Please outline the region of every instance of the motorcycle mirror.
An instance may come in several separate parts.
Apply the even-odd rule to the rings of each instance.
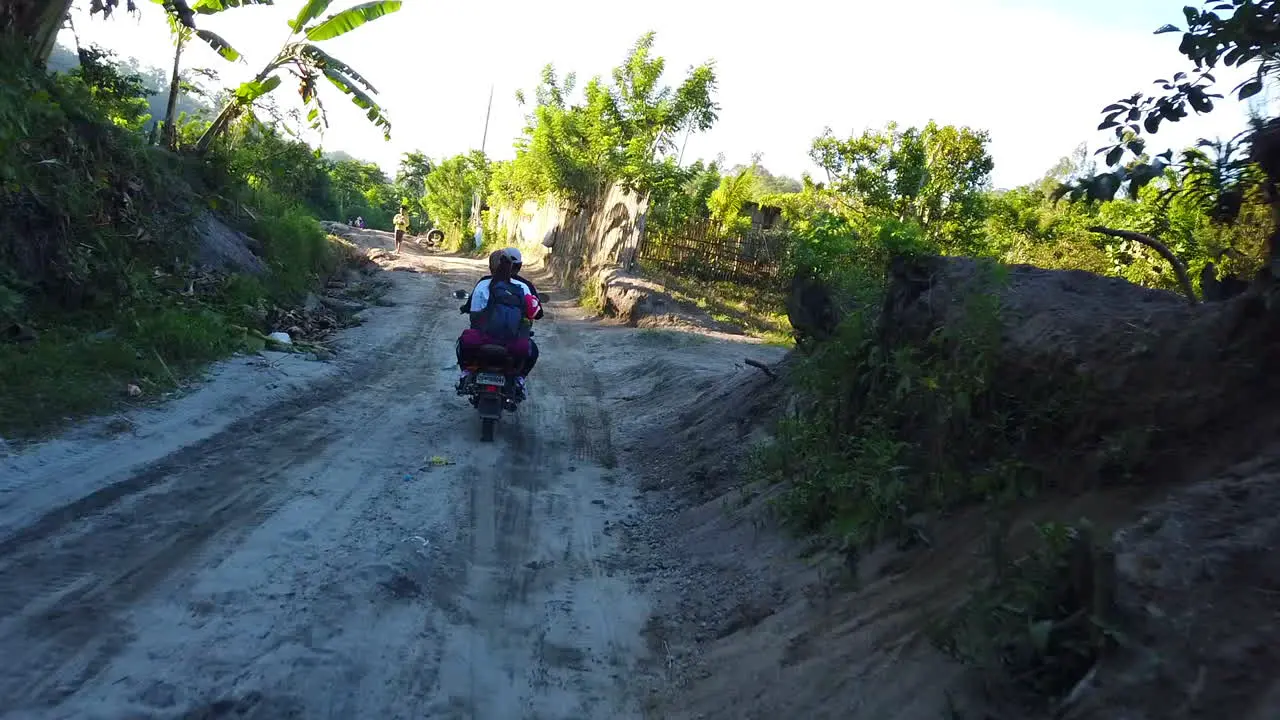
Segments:
[[[460,299],[465,299],[469,296],[466,290],[455,290],[453,294],[455,298]]]

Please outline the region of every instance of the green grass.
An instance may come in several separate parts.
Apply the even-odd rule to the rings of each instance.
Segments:
[[[86,327],[53,327],[32,343],[0,345],[0,435],[12,438],[29,437],[61,427],[70,421],[107,410],[127,398],[128,384],[136,384],[143,392],[143,401],[169,389],[208,362],[229,354],[242,345],[243,330],[237,330],[220,314],[212,310],[168,307],[124,319],[117,326],[96,332]]]
[[[233,160],[217,153],[200,157],[179,155],[151,145],[142,129],[143,119],[128,109],[144,103],[139,97],[111,98],[124,83],[104,82],[91,88],[72,74],[53,76],[31,63],[27,49],[7,39],[0,46],[0,182],[0,334],[0,435],[27,438],[57,429],[70,420],[112,408],[135,383],[147,399],[176,386],[209,363],[241,349],[258,349],[269,306],[295,304],[355,253],[350,245],[327,237],[300,197],[290,200],[259,188]],[[233,275],[214,283],[189,268],[194,249],[192,220],[215,206],[230,220],[253,218],[243,229],[259,241],[270,272],[260,279]],[[110,67],[100,67],[95,75],[109,76]],[[14,327],[20,340],[5,341]]]
[[[73,421],[111,410],[126,401],[144,402],[176,389],[211,363],[240,351],[260,351],[264,344],[256,333],[269,331],[264,324],[268,304],[288,304],[354,255],[346,243],[311,231],[319,226],[307,217],[286,217],[262,227],[278,229],[273,234],[262,236],[275,272],[262,279],[246,275],[228,275],[212,293],[198,298],[185,297],[155,281],[138,285],[129,305],[104,312],[71,316],[47,312],[30,319],[39,336],[34,342],[0,344],[0,437],[33,438],[59,429]],[[127,388],[132,383],[144,391],[139,398],[128,398]]]
[[[605,308],[605,297],[602,285],[596,278],[589,278],[582,283],[578,298],[579,306],[597,313],[602,313]]]

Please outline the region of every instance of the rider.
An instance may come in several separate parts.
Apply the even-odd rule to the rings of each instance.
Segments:
[[[537,310],[531,319],[540,320],[544,314],[541,304],[541,299],[536,288],[532,282],[519,274],[522,267],[522,256],[518,248],[510,247],[501,251],[512,261],[512,281],[523,286],[538,302]],[[536,343],[530,337],[528,358],[522,370],[522,379],[528,375],[536,364],[540,352]],[[487,275],[481,278],[472,294],[472,299],[482,286],[490,280],[491,276]],[[470,297],[461,307],[460,311],[465,314],[471,311],[471,301]]]
[[[531,320],[539,308],[536,298],[525,284],[513,278],[511,258],[503,249],[491,253],[489,260],[490,274],[477,283],[464,310],[470,314],[471,327],[463,331],[456,346],[457,357],[461,371],[459,388],[470,375],[463,362],[464,350],[486,344],[503,345],[523,369],[516,377],[517,389],[523,394],[525,375],[529,366]]]
[[[516,248],[512,247],[501,250],[512,260],[512,280],[524,285],[529,293],[541,300],[540,296],[533,282],[519,274],[522,268],[522,257],[520,251]],[[461,306],[460,311],[465,314],[470,311],[470,299]],[[489,274],[480,279],[479,283],[483,283],[491,278]],[[544,316],[540,307],[535,319],[540,319]]]

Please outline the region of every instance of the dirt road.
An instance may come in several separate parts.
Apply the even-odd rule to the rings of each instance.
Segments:
[[[243,717],[270,718],[627,718],[640,713],[636,676],[650,604],[619,553],[620,528],[636,523],[636,488],[622,458],[614,410],[629,399],[605,390],[618,363],[634,360],[636,331],[599,328],[556,301],[536,337],[544,352],[519,415],[500,424],[496,443],[481,444],[475,410],[453,394],[452,342],[465,322],[450,291],[471,284],[480,266],[466,260],[421,257],[400,262],[423,272],[393,272],[392,307],[370,309],[365,324],[346,333],[334,363],[309,362],[295,356],[231,361],[191,396],[133,418],[134,431],[109,439],[79,435],[0,460],[0,711],[5,718]],[[687,349],[685,360],[716,363],[742,352],[702,342]]]

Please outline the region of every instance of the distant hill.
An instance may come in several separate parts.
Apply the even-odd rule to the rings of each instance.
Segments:
[[[323,152],[323,157],[334,162],[356,161],[361,162],[366,162],[342,150],[335,150],[333,151],[327,151]]]
[[[169,75],[165,70],[152,66],[142,67],[136,58],[131,57],[118,60],[124,70],[140,75],[151,93],[147,99],[151,117],[158,122],[163,120],[166,110]],[[79,67],[79,60],[75,49],[56,44],[47,63],[49,70],[60,73],[65,73]],[[182,92],[178,99],[176,109],[180,116],[185,111],[189,116],[202,112],[212,115],[215,109],[201,97]]]

